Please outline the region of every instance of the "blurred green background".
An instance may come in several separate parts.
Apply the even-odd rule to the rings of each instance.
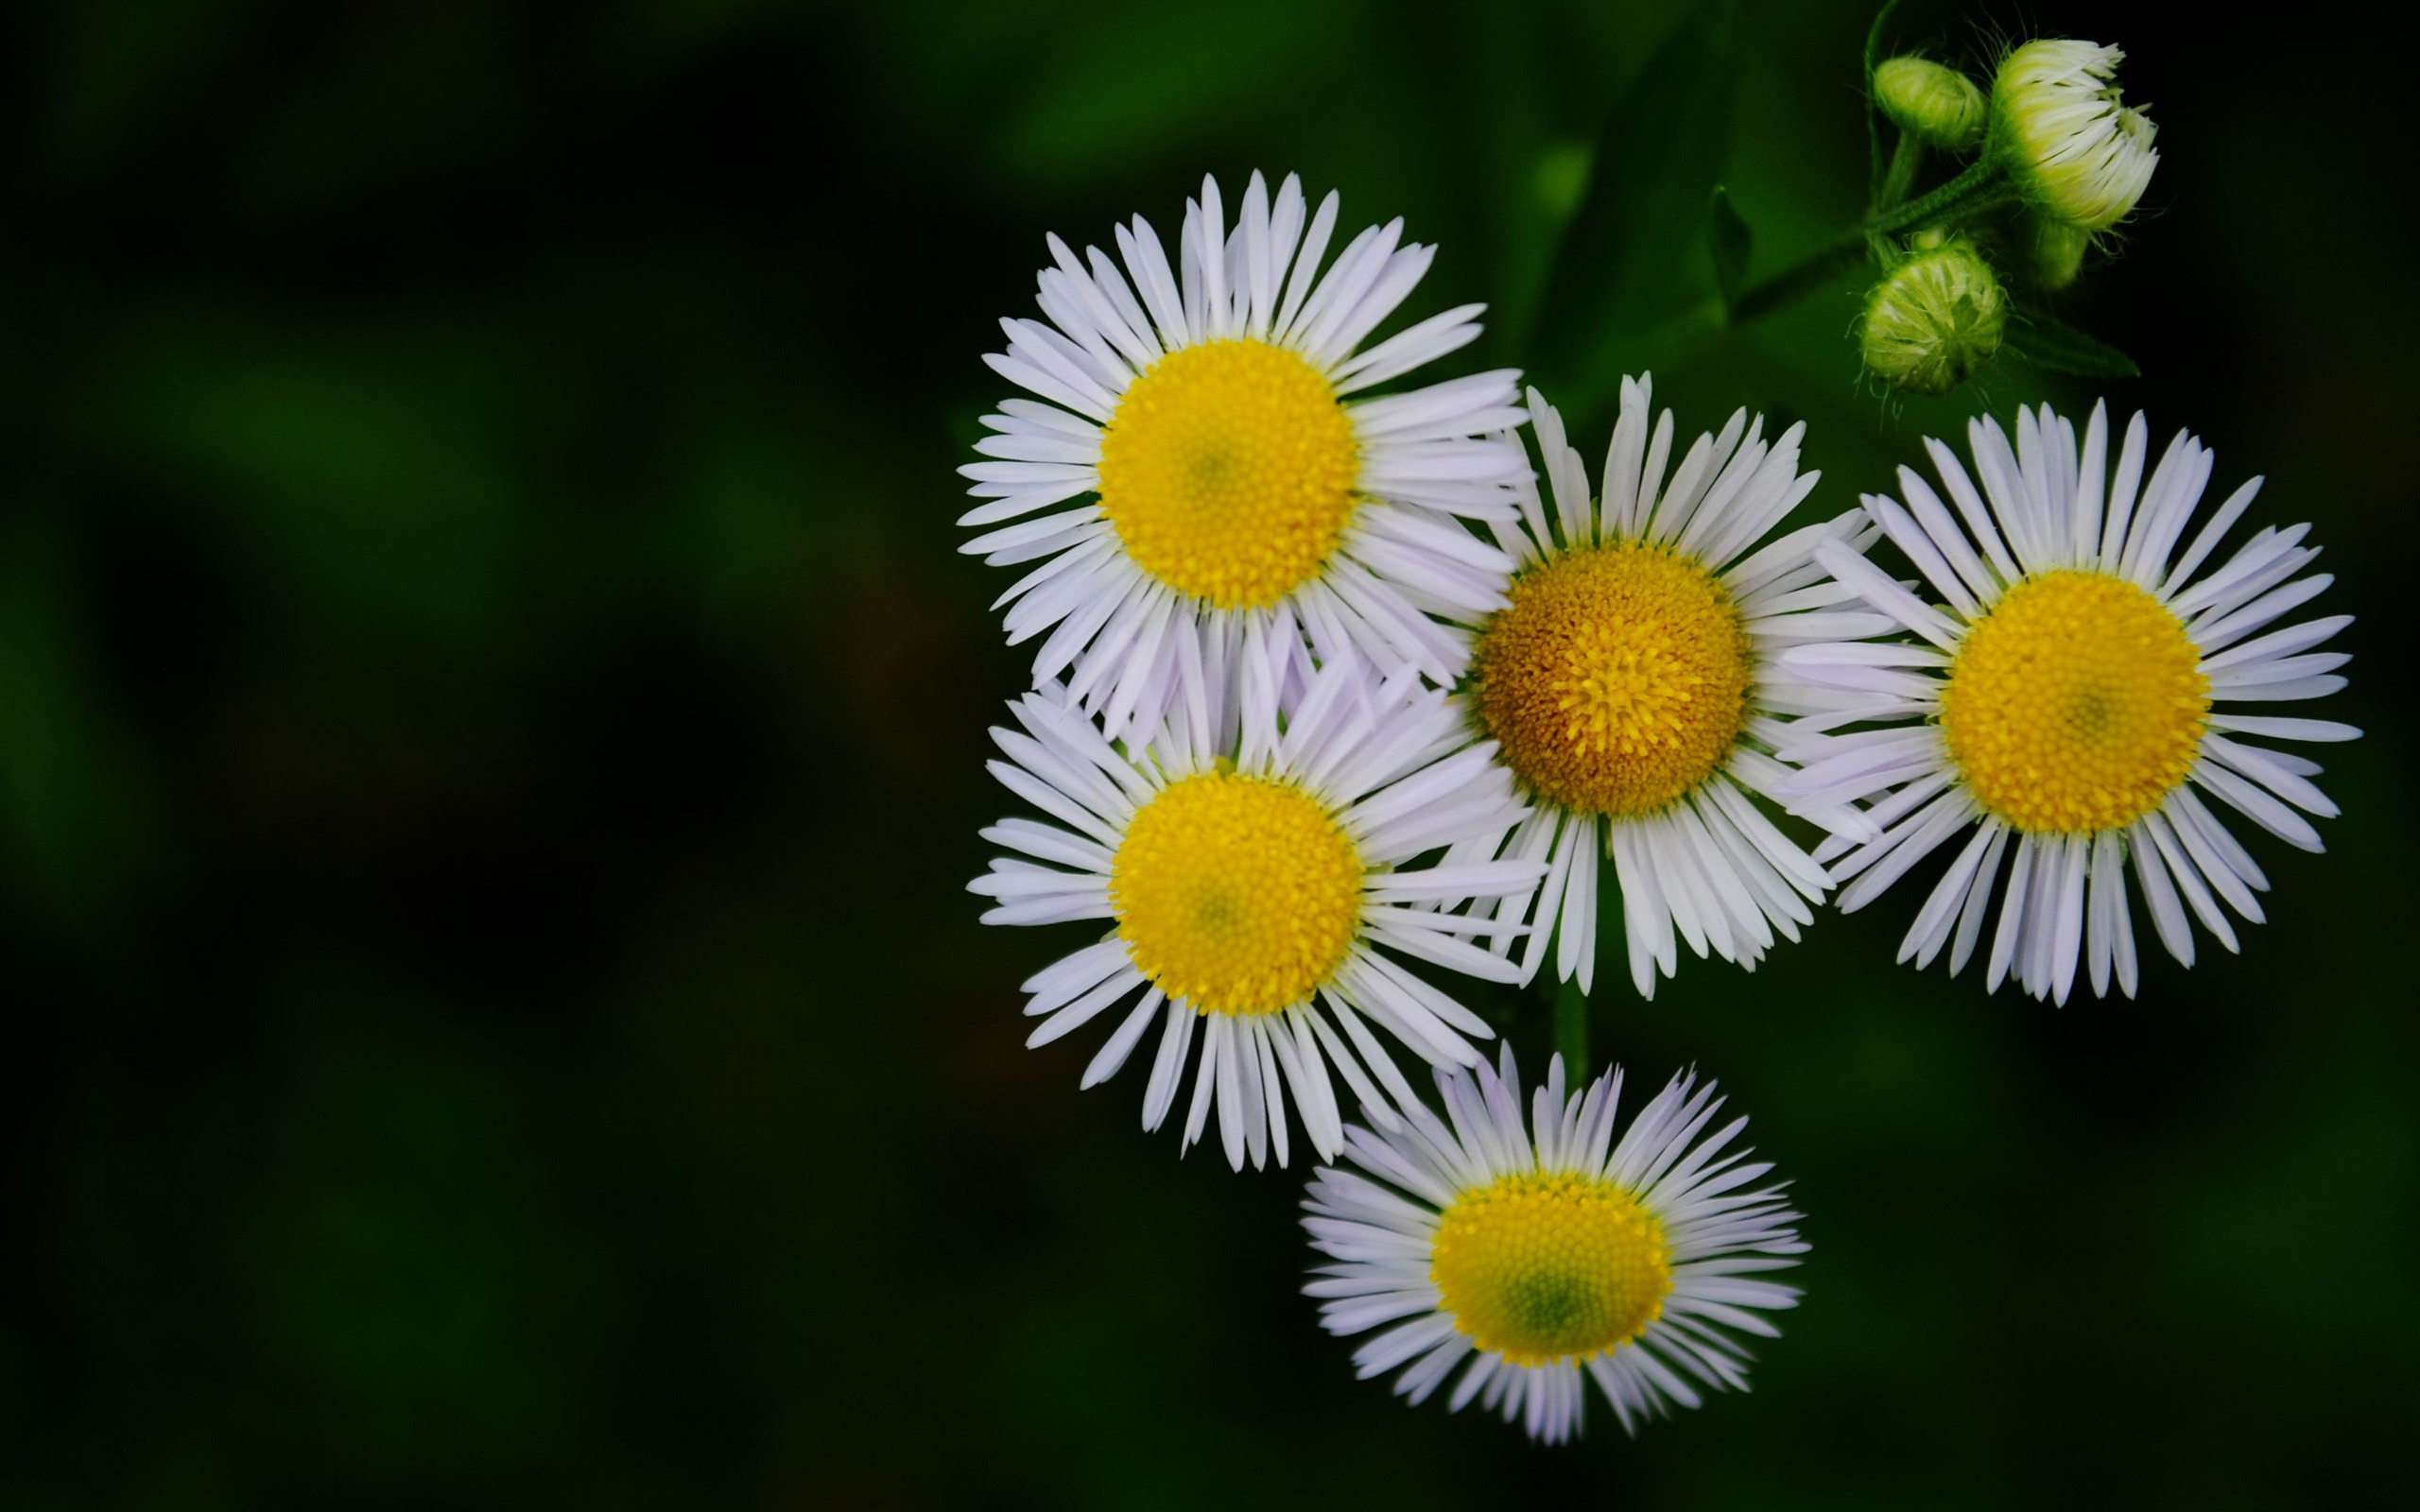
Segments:
[[[2148,955],[2141,999],[2048,1005],[1888,964],[1920,893],[1820,927],[1753,975],[1692,960],[1651,1005],[1605,993],[1596,1043],[1653,1080],[1690,1061],[1723,1079],[1808,1212],[1807,1299],[1738,1397],[1625,1439],[1601,1410],[1579,1448],[1543,1452],[1491,1418],[1408,1410],[1352,1372],[1300,1295],[1299,1174],[1244,1176],[1137,1129],[1138,1069],[1080,1096],[1094,1033],[1028,1053],[1014,985],[1081,934],[979,928],[977,827],[1011,807],[982,772],[986,728],[1026,674],[985,607],[1007,579],[954,551],[974,420],[1005,390],[977,361],[1029,299],[1046,229],[1090,242],[1138,210],[1168,232],[1203,171],[1299,170],[1357,224],[1399,215],[1443,253],[1408,315],[1490,299],[1491,335],[1449,369],[1523,361],[1556,236],[1593,164],[1599,128],[1685,14],[1678,4],[1251,0],[1211,9],[901,0],[876,5],[92,0],[11,7],[0,29],[8,182],[0,225],[0,941],[7,972],[0,1320],[0,1503],[14,1507],[1473,1505],[1557,1491],[1651,1507],[2341,1503],[2409,1457],[2420,1346],[2420,1038],[2411,1010],[2412,722],[2390,678],[2412,548],[2412,146],[2404,52],[2360,37],[2170,24],[2134,4],[1913,5],[1899,35],[1971,60],[1996,27],[2121,42],[2166,154],[2142,217],[2063,310],[2144,361],[2110,396],[2218,447],[2218,489],[2265,472],[2260,519],[2316,522],[2360,660],[2328,714],[2371,731],[2329,759],[2328,856],[2248,839],[2275,882],[2272,922],[2190,973]],[[1887,405],[1857,382],[1851,276],[1777,318],[1692,343],[1566,337],[1656,375],[1691,430],[1743,404],[1803,420],[1834,509],[1976,408],[2089,396],[2008,362],[1947,400]],[[1767,271],[1831,235],[1864,201],[1858,65],[1866,4],[1750,4],[1724,172]],[[1641,229],[1677,287],[1708,285],[1694,213]],[[1652,130],[1604,150],[1652,163]]]

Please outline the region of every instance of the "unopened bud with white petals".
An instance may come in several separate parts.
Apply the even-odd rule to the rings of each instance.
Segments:
[[[2014,50],[1998,67],[1991,101],[1991,147],[2029,205],[2040,215],[2086,232],[2102,230],[2124,218],[2137,204],[2156,166],[2155,128],[2144,112],[2125,107],[2114,79],[2123,54],[2118,48],[2073,40],[2035,40]]]

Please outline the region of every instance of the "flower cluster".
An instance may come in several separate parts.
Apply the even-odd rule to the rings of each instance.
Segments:
[[[2125,106],[2117,81],[2120,49],[2069,39],[2030,41],[2005,53],[1986,91],[1956,69],[1916,56],[1893,57],[1874,65],[1869,81],[1874,108],[1899,131],[1897,146],[1876,180],[1866,245],[1882,268],[1859,323],[1860,349],[1868,372],[1892,388],[1925,394],[1948,393],[1992,360],[2007,337],[2012,304],[1993,258],[2032,291],[2057,291],[2074,283],[2095,240],[2135,212],[2158,163],[2154,127],[2144,111]],[[1928,194],[1910,199],[1927,150],[1973,156],[1967,169]]]
[[[1545,969],[1585,999],[1612,904],[1632,987],[1645,999],[1688,951],[1753,968],[1830,898],[1861,908],[1952,838],[1967,836],[1918,911],[1900,957],[1966,964],[2000,895],[1986,976],[2064,1003],[2078,979],[2136,990],[2129,868],[2162,944],[2189,967],[2200,925],[2231,950],[2268,880],[2213,806],[2315,850],[2316,765],[2256,742],[2346,740],[2349,726],[2238,710],[2338,689],[2337,616],[2275,627],[2323,588],[2301,527],[2260,530],[2206,571],[2258,490],[2256,478],[2192,529],[2214,457],[2181,433],[2154,464],[2139,414],[2115,443],[2102,407],[2078,429],[2048,408],[1969,428],[1971,466],[1928,441],[1940,489],[1902,468],[1896,495],[1801,517],[1821,475],[1802,469],[1803,425],[1772,436],[1744,410],[1686,444],[1646,377],[1624,381],[1603,464],[1591,471],[1556,409],[1511,370],[1388,387],[1475,337],[1479,306],[1445,310],[1374,341],[1430,264],[1397,221],[1337,241],[1340,201],[1253,177],[1231,221],[1215,181],[1187,204],[1174,258],[1139,216],[1080,257],[1054,236],[1035,319],[1011,319],[993,369],[1024,390],[986,419],[965,549],[1025,573],[1001,597],[1010,639],[1042,642],[991,771],[1028,810],[983,832],[1001,853],[973,885],[995,924],[1091,923],[1094,936],[1024,983],[1035,1047],[1107,1022],[1080,1082],[1102,1083],[1146,1049],[1141,1125],[1219,1142],[1231,1167],[1288,1165],[1298,1138],[1322,1161],[1305,1200],[1322,1319],[1401,1393],[1492,1409],[1552,1442],[1580,1429],[1586,1377],[1623,1424],[1745,1383],[1743,1345],[1797,1294],[1761,1274],[1795,1263],[1798,1217],[1690,1073],[1619,1125],[1620,1073],[1555,1059],[1526,1107],[1512,1057],[1479,1050]],[[1937,141],[2011,140],[2010,110],[2059,117],[2066,77],[2020,48],[1986,104],[1922,70],[1893,70],[1891,112]],[[1905,259],[1867,323],[1981,333],[2003,317],[1958,278],[1954,242]],[[1918,574],[1906,581],[1868,558],[1886,541]]]

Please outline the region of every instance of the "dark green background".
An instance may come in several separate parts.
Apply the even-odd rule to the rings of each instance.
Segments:
[[[2109,393],[2218,447],[2218,490],[2265,471],[2258,520],[2315,521],[2360,661],[2331,708],[2371,733],[2329,757],[2330,855],[2249,840],[2276,881],[2272,922],[2190,973],[2148,954],[2142,998],[2052,1006],[1890,965],[1917,885],[1744,973],[1694,960],[1651,1005],[1606,993],[1596,1041],[1653,1080],[1692,1060],[1724,1080],[1808,1212],[1807,1299],[1738,1397],[1625,1439],[1601,1411],[1581,1447],[1537,1451],[1495,1419],[1402,1408],[1313,1326],[1290,1175],[1242,1176],[1138,1131],[1139,1074],[1077,1094],[1095,1033],[1028,1054],[1014,983],[1081,935],[978,927],[977,828],[1011,805],[981,773],[986,727],[1025,676],[985,606],[1008,579],[956,553],[961,481],[1001,314],[1026,313],[1046,229],[1086,242],[1138,209],[1168,232],[1203,170],[1299,169],[1357,224],[1400,214],[1443,251],[1409,313],[1494,300],[1490,337],[1448,368],[1514,362],[1595,132],[1684,12],[1670,4],[885,5],[95,2],[14,6],[0,27],[0,961],[8,1005],[0,1054],[0,1502],[11,1507],[1492,1505],[1555,1490],[1616,1507],[2338,1503],[2407,1456],[2415,1412],[2414,763],[2391,630],[2411,609],[2415,314],[2405,55],[2302,18],[2185,30],[2136,6],[1914,7],[1904,35],[1971,54],[1992,25],[2121,41],[2167,155],[2121,254],[2063,306],[2150,369]],[[1649,359],[1692,431],[1743,403],[1801,419],[1834,509],[1976,408],[2087,395],[2005,363],[1979,388],[1898,410],[1858,385],[1848,278],[1774,320],[1691,345],[1564,334],[1618,365]],[[1772,269],[1861,208],[1861,5],[1751,5],[1727,179]],[[1645,223],[1648,291],[1710,287],[1693,206]]]

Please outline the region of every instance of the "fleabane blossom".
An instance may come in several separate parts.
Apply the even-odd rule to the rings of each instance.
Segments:
[[[1520,421],[1513,371],[1485,372],[1375,398],[1371,393],[1477,337],[1479,304],[1458,305],[1365,346],[1427,271],[1435,249],[1404,242],[1402,219],[1360,232],[1322,269],[1340,215],[1333,192],[1309,215],[1299,180],[1289,175],[1273,197],[1253,174],[1231,228],[1215,180],[1187,205],[1174,263],[1141,216],[1115,231],[1119,260],[1049,237],[1053,265],[1039,273],[1042,319],[1004,319],[1009,350],[985,360],[1031,397],[1004,400],[977,449],[988,459],[960,468],[981,503],[959,522],[985,530],[961,547],[995,565],[1037,563],[1000,597],[1011,644],[1043,636],[1032,668],[1036,686],[1060,679],[1113,738],[1157,723],[1177,693],[1181,667],[1213,640],[1306,641],[1322,662],[1353,651],[1383,670],[1408,663],[1442,685],[1461,670],[1471,622],[1498,607],[1509,561],[1461,522],[1511,518],[1526,456],[1497,432]]]
[[[970,888],[998,901],[984,921],[1012,925],[1107,919],[1110,931],[1024,983],[1039,1047],[1119,1006],[1118,1024],[1081,1075],[1086,1088],[1114,1075],[1155,1023],[1161,1031],[1144,1095],[1143,1127],[1156,1130],[1174,1108],[1200,1043],[1182,1147],[1201,1137],[1213,1107],[1230,1164],[1288,1161],[1288,1092],[1316,1152],[1332,1158],[1342,1137],[1331,1065],[1361,1103],[1380,1108],[1410,1092],[1380,1033],[1435,1064],[1472,1064],[1491,1027],[1394,955],[1503,982],[1518,970],[1482,943],[1522,933],[1517,906],[1500,920],[1485,906],[1532,890],[1544,866],[1492,857],[1527,811],[1447,694],[1424,685],[1413,667],[1379,679],[1349,652],[1317,669],[1271,666],[1257,643],[1233,631],[1198,663],[1187,646],[1171,709],[1147,738],[1112,743],[1062,686],[1031,692],[1011,706],[1018,729],[995,729],[997,780],[1054,821],[1008,817],[982,834],[1010,851]]]
[[[1795,1307],[1799,1291],[1762,1277],[1796,1264],[1807,1248],[1771,1166],[1734,1145],[1747,1120],[1737,1117],[1708,1132],[1723,1108],[1714,1084],[1680,1074],[1620,1127],[1618,1067],[1567,1095],[1563,1059],[1555,1057],[1524,1118],[1521,1086],[1508,1047],[1496,1067],[1443,1068],[1435,1076],[1446,1116],[1409,1103],[1392,1132],[1348,1127],[1347,1161],[1314,1173],[1304,1203],[1312,1247],[1326,1258],[1307,1285],[1329,1332],[1350,1336],[1383,1328],[1355,1351],[1356,1371],[1365,1379],[1399,1370],[1395,1393],[1420,1404],[1454,1379],[1446,1405],[1457,1411],[1475,1400],[1545,1442],[1564,1442],[1582,1427],[1586,1378],[1594,1380],[1626,1433],[1673,1406],[1699,1407],[1707,1392],[1745,1388],[1749,1356],[1737,1335],[1778,1336],[1763,1314]]]
[[[1823,542],[1856,555],[1877,536],[1857,510],[1765,539],[1813,490],[1821,474],[1799,472],[1800,425],[1769,442],[1742,409],[1717,435],[1702,434],[1673,464],[1674,419],[1668,408],[1650,428],[1651,379],[1624,380],[1599,497],[1555,409],[1531,389],[1531,421],[1552,503],[1523,483],[1520,518],[1494,528],[1515,566],[1503,609],[1480,622],[1469,673],[1471,712],[1534,810],[1507,843],[1506,855],[1548,866],[1518,958],[1525,984],[1545,966],[1550,938],[1557,975],[1592,990],[1601,891],[1618,887],[1632,979],[1642,996],[1677,969],[1677,944],[1752,967],[1779,936],[1794,940],[1828,886],[1823,868],[1754,801],[1777,795],[1789,771],[1771,754],[1790,717],[1849,707],[1854,700],[1781,673],[1783,649],[1883,633],[1894,623],[1864,607],[1814,556]],[[1869,831],[1845,805],[1816,819],[1856,836]]]
[[[1950,504],[1910,468],[1899,469],[1900,496],[1866,495],[1863,506],[1922,575],[1923,597],[1850,551],[1820,550],[1832,570],[1918,639],[1911,643],[1799,648],[1783,657],[1792,674],[1871,700],[1855,719],[1788,743],[1780,754],[1805,766],[1789,786],[1790,800],[1822,811],[1855,802],[1881,833],[1866,843],[1827,842],[1841,909],[1864,907],[1947,841],[1967,837],[1920,909],[1899,954],[1924,968],[1946,948],[1954,974],[1978,948],[2002,874],[2007,879],[1988,952],[1987,988],[2013,975],[2029,994],[2066,1001],[2084,960],[2094,992],[2135,991],[2138,971],[2126,873],[2132,870],[2160,941],[2186,966],[2195,962],[2194,919],[2231,952],[2238,945],[2226,910],[2258,923],[2267,875],[2220,816],[2225,808],[2303,850],[2324,849],[2308,816],[2334,816],[2339,810],[2312,782],[2316,763],[2255,742],[2338,742],[2360,735],[2349,724],[2263,712],[2339,691],[2346,655],[2319,649],[2352,619],[2329,615],[2273,627],[2328,586],[2304,524],[2256,530],[2216,568],[2203,569],[2259,491],[2257,476],[2234,491],[2179,551],[2214,468],[2214,454],[2181,430],[2145,477],[2148,426],[2135,415],[2111,472],[2105,408],[2097,404],[2083,435],[2048,407],[2019,413],[2014,446],[1996,421],[1969,423],[1973,473],[1938,439],[1926,442]]]

